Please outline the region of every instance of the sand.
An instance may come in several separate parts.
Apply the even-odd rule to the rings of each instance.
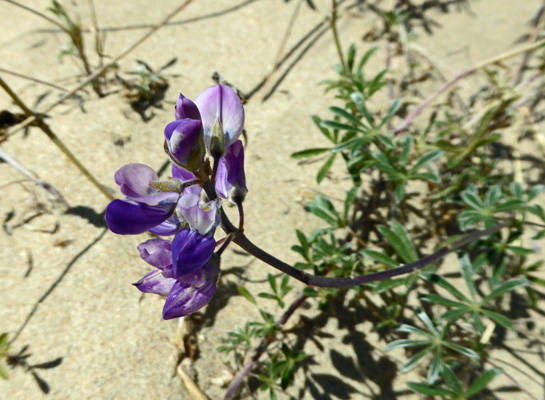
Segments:
[[[32,127],[25,135],[21,132],[0,145],[3,149],[61,192],[71,208],[66,212],[30,182],[8,184],[24,178],[7,163],[0,164],[0,216],[5,222],[0,235],[0,332],[19,333],[11,348],[16,352],[27,346],[31,365],[63,358],[60,366],[36,371],[50,389],[47,397],[25,368],[10,369],[9,381],[0,381],[0,399],[190,399],[176,371],[180,350],[174,343],[179,322],[161,320],[162,299],[151,295],[142,296],[132,285],[150,269],[139,257],[135,247],[149,236],[121,237],[107,231],[101,215],[109,202],[37,128]],[[173,105],[180,91],[190,99],[212,84],[211,73],[217,71],[243,91],[249,92],[269,73],[297,1],[265,0],[250,2],[233,11],[191,22],[192,18],[221,11],[243,2],[231,0],[197,0],[119,63],[118,73],[126,77],[141,59],[156,69],[176,56],[178,62],[164,71],[169,83],[162,109],[153,109],[153,118],[146,123],[131,109],[116,83],[107,87],[112,93],[100,99],[88,88],[81,93],[81,104],[71,99],[48,114],[47,124],[103,184],[118,194],[113,173],[124,164],[138,162],[159,169],[165,161],[162,145],[163,127],[173,119]],[[314,181],[319,163],[302,166],[289,155],[294,151],[325,144],[310,119],[313,114],[325,116],[334,99],[316,83],[333,75],[331,68],[337,57],[331,32],[326,32],[291,70],[267,102],[262,102],[265,91],[258,91],[245,107],[248,139],[246,170],[249,193],[245,204],[246,232],[255,242],[290,264],[298,260],[290,248],[295,242],[294,228],[309,232],[320,224],[301,207],[319,191],[340,198],[335,192],[349,187],[339,164],[320,187]],[[377,351],[366,351],[378,338],[360,310],[346,310],[323,327],[326,336],[305,344],[304,350],[314,357],[296,376],[296,387],[288,392],[295,398],[367,398],[367,393],[382,393],[382,399],[394,398],[387,378],[375,372],[396,363]],[[469,11],[451,6],[447,14],[431,9],[427,15],[437,22],[430,35],[417,25],[417,43],[455,72],[514,47],[515,40],[529,29],[527,24],[541,1],[470,1]],[[200,355],[191,368],[198,384],[211,399],[221,398],[230,373],[222,363],[233,360],[215,351],[222,335],[258,315],[255,307],[237,293],[236,285],[243,285],[255,294],[265,287],[269,266],[233,251],[234,246],[224,254],[222,282],[216,297],[203,313],[203,326],[198,335]],[[5,2],[0,5],[0,67],[70,88],[76,85],[82,68],[68,56],[59,64],[57,54],[67,40],[49,22]],[[155,4],[143,0],[121,1],[95,0],[99,26],[120,29],[107,31],[106,55],[114,57],[177,6],[180,1],[164,0]],[[354,12],[343,15],[338,25],[344,49],[353,41],[363,50],[376,45],[379,49],[370,66],[370,74],[385,67],[386,41],[362,42],[362,36],[379,23],[375,14]],[[59,91],[0,72],[1,76],[29,106],[39,110],[56,100]],[[287,45],[287,49],[326,16],[330,2],[313,0],[319,10],[313,11],[303,4]],[[410,397],[402,375],[393,382],[399,398]],[[0,110],[20,111],[3,91],[0,95]],[[89,27],[88,2],[80,2],[78,11],[85,26]],[[49,1],[39,0],[22,2],[44,13]],[[85,36],[92,63],[96,63],[91,34]],[[522,378],[539,396],[543,396],[543,387]],[[35,212],[38,203],[43,205],[44,214],[24,223]],[[463,83],[475,86],[477,77]],[[397,58],[392,68],[402,68]],[[433,81],[429,87],[436,88],[441,82]],[[273,83],[283,72],[274,74]],[[303,285],[292,283],[300,291]]]

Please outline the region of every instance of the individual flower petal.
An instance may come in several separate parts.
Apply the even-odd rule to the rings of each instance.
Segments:
[[[217,172],[215,186],[217,194],[221,197],[225,199],[229,198],[232,188],[236,186],[243,197],[248,191],[246,184],[244,166],[244,154],[242,142],[238,139],[232,146],[228,148],[224,156],[220,161]]]
[[[193,173],[186,170],[174,164],[172,166],[172,174],[173,178],[178,179],[179,179],[183,182],[190,181],[196,179],[195,175]]]
[[[236,141],[242,132],[244,124],[244,109],[241,101],[237,94],[229,87],[224,85],[216,85],[206,89],[197,96],[195,102],[200,112],[203,124],[205,144],[208,149],[210,148],[210,141],[213,127],[218,119],[223,129],[225,140],[225,150]]]
[[[166,220],[160,224],[150,229],[149,228],[149,232],[155,235],[162,236],[170,236],[175,234],[182,229],[182,223],[177,216],[174,214]]]
[[[205,265],[199,269],[189,274],[183,275],[176,279],[181,282],[186,283],[199,287],[203,285],[204,281],[209,280],[216,277],[220,272],[219,264],[220,264],[219,256],[214,253]]]
[[[140,234],[160,224],[168,218],[173,213],[178,196],[172,196],[172,193],[161,193],[161,195],[170,195],[170,202],[166,201],[162,203],[152,205],[138,202],[130,199],[126,199],[114,200],[107,206],[105,218],[108,226],[111,231],[117,234],[125,235],[130,234]]]
[[[193,119],[200,120],[201,118],[199,111],[195,103],[181,94],[180,95],[175,106],[175,116],[176,120],[188,118]]]
[[[179,165],[190,171],[194,171],[198,169],[204,160],[205,150],[202,133],[202,121],[186,118],[169,123],[165,129],[165,136],[170,154]]]
[[[161,270],[170,267],[172,264],[172,247],[170,242],[166,240],[160,239],[150,239],[138,245],[138,250],[140,254],[141,258],[149,264]]]
[[[152,293],[167,297],[171,291],[174,285],[177,281],[175,279],[166,277],[159,269],[155,269],[149,273],[133,285],[142,292],[147,293]]]
[[[120,186],[120,189],[123,194],[128,197],[137,197],[146,196],[158,191],[150,187],[150,182],[158,180],[158,177],[154,170],[148,166],[143,164],[135,164],[123,165],[114,175],[115,182]]]
[[[163,310],[163,319],[167,320],[181,317],[189,315],[197,311],[210,302],[214,295],[216,290],[216,283],[214,279],[208,281],[200,287],[196,287],[189,284],[176,281],[171,290],[166,300]]]
[[[201,199],[202,188],[196,186],[194,187],[187,188],[182,195],[178,203],[178,208],[183,217],[193,230],[197,230],[200,234],[204,235],[212,229],[219,223],[216,203],[212,201],[206,202]]]
[[[176,235],[172,242],[172,254],[173,278],[177,278],[194,272],[205,265],[212,255],[215,248],[215,240],[211,234],[203,235],[186,227]]]

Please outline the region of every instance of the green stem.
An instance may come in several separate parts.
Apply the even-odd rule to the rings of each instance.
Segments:
[[[332,6],[330,23],[336,47],[339,57],[343,70],[345,76],[348,76],[348,68],[344,60],[344,58],[338,35],[336,23],[337,19],[337,0],[332,0]]]

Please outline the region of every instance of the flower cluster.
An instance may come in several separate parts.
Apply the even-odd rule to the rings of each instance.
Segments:
[[[224,85],[216,85],[203,91],[193,102],[180,94],[175,107],[175,121],[166,125],[164,147],[172,162],[172,180],[161,181],[153,169],[143,164],[130,164],[122,167],[115,173],[115,180],[125,198],[112,201],[106,209],[106,221],[111,232],[122,235],[143,233],[147,231],[157,236],[175,236],[171,241],[163,239],[149,239],[138,246],[141,258],[155,268],[135,284],[139,291],[158,294],[167,298],[163,311],[163,319],[176,318],[191,314],[206,305],[215,294],[220,264],[219,254],[214,252],[217,244],[214,238],[215,229],[221,222],[222,198],[239,205],[239,210],[247,192],[244,170],[244,155],[242,143],[239,139],[244,126],[244,111],[242,103],[234,91]],[[212,158],[212,169],[207,154]]]

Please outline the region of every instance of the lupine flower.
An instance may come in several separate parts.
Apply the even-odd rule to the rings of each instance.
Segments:
[[[180,213],[192,229],[198,231],[202,236],[215,228],[220,223],[219,214],[217,207],[216,202],[208,200],[207,195],[201,187],[190,187],[184,191],[183,195],[178,202],[178,209]]]
[[[149,167],[142,164],[129,164],[120,168],[116,173],[114,178],[126,198],[112,201],[107,207],[105,219],[110,230],[115,233],[124,235],[142,233],[161,224],[173,214],[180,195],[176,192],[162,192],[151,186],[151,182],[158,181],[158,175]]]
[[[196,231],[186,228],[177,233],[172,242],[172,255],[173,277],[177,279],[185,275],[193,273],[204,265],[212,255],[215,247],[215,241],[212,233],[206,235],[202,235]]]
[[[237,94],[229,87],[224,85],[216,85],[206,89],[198,95],[195,101],[200,113],[203,125],[204,135],[204,139],[206,146],[209,151],[214,127],[218,128],[218,123],[223,135],[223,151],[236,142],[242,132],[244,124],[244,109],[241,101]]]
[[[215,188],[218,195],[225,199],[229,199],[235,203],[243,200],[248,190],[246,186],[244,167],[244,154],[242,142],[238,139],[234,144],[227,149],[224,157],[220,159],[216,179]]]
[[[177,236],[178,240],[176,244],[160,239],[152,239],[142,243],[138,247],[142,259],[156,268],[134,284],[141,291],[147,293],[155,293],[167,298],[163,310],[163,319],[178,318],[196,312],[210,301],[215,293],[217,276],[219,272],[219,258],[208,251],[209,238],[206,238],[195,246],[195,237],[181,231]],[[185,266],[186,261],[195,265],[195,259],[201,260],[206,257],[204,264],[195,269],[191,273],[183,274],[176,278],[173,264]]]
[[[218,196],[240,204],[247,192],[244,170],[244,155],[242,142],[238,139],[242,132],[244,123],[244,110],[241,101],[233,90],[223,85],[217,85],[204,90],[194,102],[180,95],[175,107],[175,121],[165,127],[165,147],[173,162],[172,170],[173,180],[159,183],[157,174],[149,167],[141,164],[130,164],[122,167],[115,173],[115,180],[126,198],[112,201],[106,209],[106,221],[111,231],[120,234],[138,234],[147,231],[159,235],[175,235],[172,243],[162,239],[151,239],[140,244],[138,248],[142,259],[155,268],[135,284],[141,292],[158,294],[166,298],[163,313],[163,319],[177,318],[196,312],[210,301],[215,293],[219,270],[219,257],[214,251],[216,244],[213,236],[216,227],[220,222],[221,199],[210,200],[202,187],[198,185],[208,170],[202,167],[207,150],[217,163],[216,188]]]
[[[184,118],[170,123],[166,126],[165,131],[166,144],[169,152],[175,162],[188,171],[196,171],[202,165],[206,151],[205,149],[204,140],[202,129],[202,122],[199,120]]]

